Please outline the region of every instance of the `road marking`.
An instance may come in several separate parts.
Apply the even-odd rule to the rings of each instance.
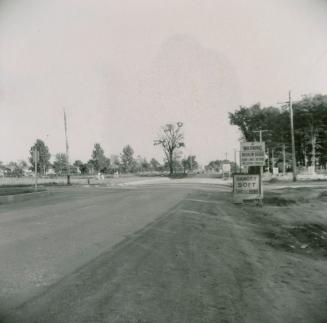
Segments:
[[[187,201],[201,202],[206,203],[221,204],[221,202],[215,201],[202,200],[198,199],[184,199]]]

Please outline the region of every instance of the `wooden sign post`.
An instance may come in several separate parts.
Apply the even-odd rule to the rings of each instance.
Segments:
[[[233,199],[235,203],[243,203],[244,200],[257,200],[260,205],[262,205],[263,198],[262,175],[262,169],[265,164],[265,142],[241,142],[240,157],[240,163],[242,167],[259,166],[260,170],[259,174],[234,174],[233,179]]]

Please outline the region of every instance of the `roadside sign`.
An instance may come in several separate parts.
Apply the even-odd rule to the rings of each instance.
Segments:
[[[223,167],[223,172],[225,173],[229,173],[231,170],[231,165],[228,163],[226,163],[222,165]]]
[[[315,173],[315,167],[313,166],[309,166],[308,169],[308,173],[311,175]]]
[[[278,175],[279,173],[279,168],[277,167],[273,167],[273,175]]]
[[[255,199],[260,200],[263,198],[263,194],[261,182],[261,174],[234,174],[233,179],[233,192],[234,202],[239,202],[240,204],[244,200],[250,200]]]
[[[264,166],[265,164],[265,143],[263,142],[242,142],[241,145],[240,157],[242,166]]]

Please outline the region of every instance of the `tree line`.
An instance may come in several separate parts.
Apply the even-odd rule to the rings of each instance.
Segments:
[[[287,164],[291,167],[291,143],[290,120],[290,114],[288,106],[279,107],[273,106],[263,107],[258,103],[248,107],[242,106],[237,110],[229,114],[230,123],[238,127],[241,132],[243,140],[250,141],[259,141],[257,130],[267,130],[262,133],[262,139],[266,144],[268,157],[273,158],[274,166],[278,166],[282,161],[283,157],[283,151],[285,148],[285,156]],[[312,166],[320,166],[325,169],[327,165],[327,95],[317,95],[313,96],[305,96],[300,100],[293,103],[295,149],[297,165],[305,167]]]
[[[13,162],[5,165],[0,162],[0,170],[5,170],[7,176],[21,176],[26,175],[26,172],[33,173],[35,164],[35,151],[38,151],[37,162],[37,173],[43,175],[48,173],[52,169],[54,174],[59,175],[66,175],[68,172],[68,167],[71,174],[77,173],[80,174],[95,174],[100,172],[105,174],[124,173],[157,172],[169,172],[171,175],[176,172],[182,172],[186,173],[187,171],[197,169],[198,165],[195,154],[183,158],[180,149],[185,146],[182,130],[183,123],[169,124],[162,127],[157,137],[154,141],[154,145],[158,145],[162,148],[165,158],[162,164],[153,157],[149,161],[144,157],[139,155],[135,157],[134,150],[129,144],[124,147],[119,155],[106,156],[105,152],[100,143],[95,143],[89,160],[85,162],[76,159],[73,163],[69,164],[66,153],[59,153],[55,154],[53,163],[51,160],[51,155],[49,148],[43,140],[39,139],[30,147],[28,160],[29,164],[25,161]]]

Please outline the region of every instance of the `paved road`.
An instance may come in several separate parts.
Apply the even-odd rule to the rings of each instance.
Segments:
[[[257,221],[239,207],[231,204],[229,195],[224,188],[203,185],[196,186],[180,185],[153,185],[122,189],[78,188],[60,189],[47,198],[0,207],[0,273],[0,299],[0,323],[19,322],[241,322],[327,322],[327,292],[322,282],[327,280],[326,262],[321,261],[311,266],[304,260],[270,248],[261,232],[267,224]]]

